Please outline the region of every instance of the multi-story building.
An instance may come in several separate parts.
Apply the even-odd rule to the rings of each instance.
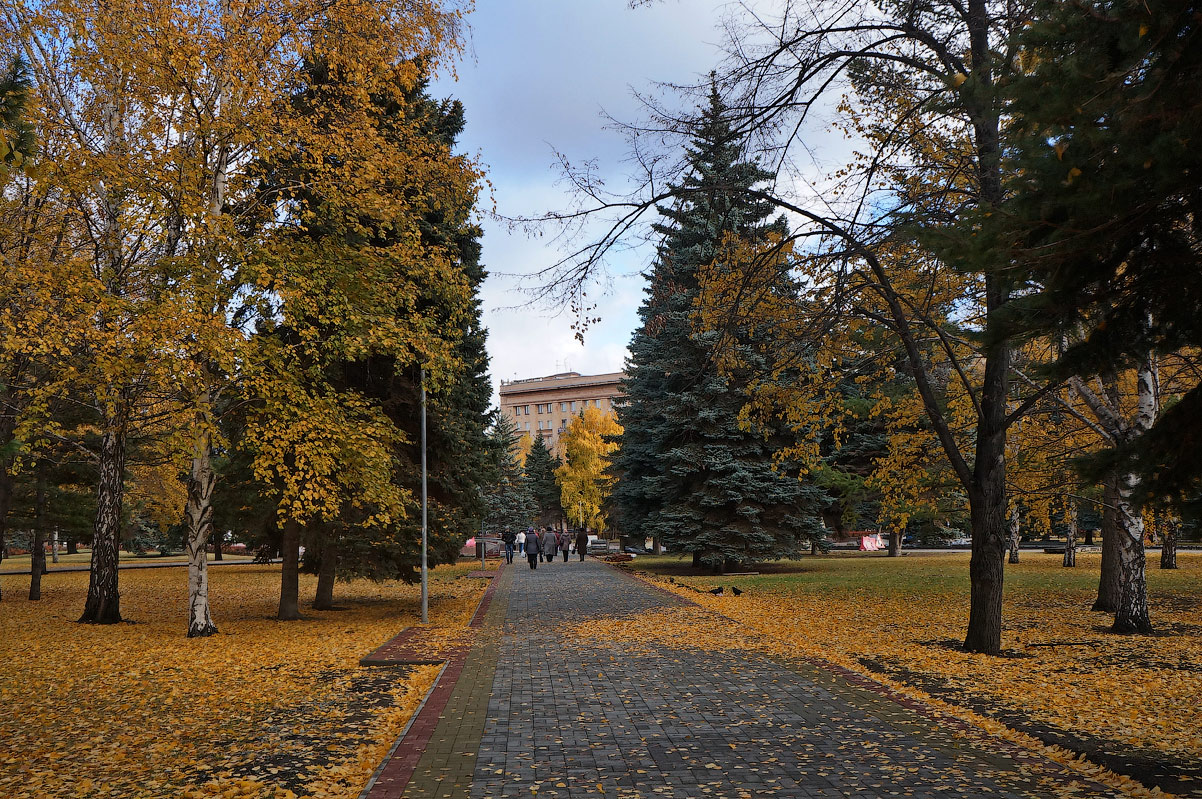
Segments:
[[[514,422],[519,432],[542,437],[551,451],[558,451],[559,436],[566,430],[568,422],[586,407],[595,407],[605,411],[612,411],[616,402],[620,402],[623,395],[620,382],[626,376],[621,372],[593,375],[582,375],[576,372],[566,372],[545,377],[506,381],[502,380],[499,392],[501,412]]]

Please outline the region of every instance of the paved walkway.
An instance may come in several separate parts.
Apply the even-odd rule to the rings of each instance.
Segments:
[[[955,722],[916,704],[893,701],[870,681],[850,681],[830,671],[806,664],[784,664],[757,654],[645,647],[633,652],[621,643],[582,643],[561,631],[584,618],[612,616],[671,606],[682,601],[594,561],[542,564],[535,572],[518,563],[504,571],[478,637],[435,724],[426,720],[428,740],[420,754],[401,741],[393,758],[417,761],[406,784],[377,784],[366,793],[372,799],[480,799],[515,796],[693,799],[699,797],[941,797],[952,796],[1043,797],[1081,777],[1057,764],[977,732],[957,736]],[[1081,784],[1078,796],[1116,796],[1098,784]]]

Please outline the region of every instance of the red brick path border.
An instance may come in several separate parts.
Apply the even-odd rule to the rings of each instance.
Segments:
[[[462,643],[449,644],[442,642],[428,640],[429,627],[413,626],[403,630],[359,661],[359,666],[426,665],[437,665],[465,655],[470,646],[470,638]],[[492,578],[469,623],[469,628],[478,628],[482,623],[493,596],[501,569],[471,572],[466,577],[487,577]]]
[[[360,795],[360,799],[400,799],[412,776],[432,736],[465,664],[471,643],[444,650],[446,665],[413,717]],[[425,628],[408,628],[361,660],[359,665],[396,665],[440,663],[444,660],[432,661],[427,654],[423,660],[393,658],[414,657],[420,645],[420,634]],[[491,580],[469,624],[469,628],[481,628],[504,571],[499,567],[494,571],[487,572]]]

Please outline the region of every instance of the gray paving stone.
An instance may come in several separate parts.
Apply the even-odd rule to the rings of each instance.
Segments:
[[[800,797],[806,799],[891,796],[1045,797],[1070,776],[1052,762],[1033,768],[938,727],[935,722],[812,667],[780,663],[757,654],[659,648],[633,652],[617,641],[580,643],[562,629],[583,619],[622,615],[679,604],[677,600],[592,560],[533,570],[515,568],[471,791],[473,799],[508,796],[688,799],[695,797]],[[1102,788],[1079,796],[1114,796]]]

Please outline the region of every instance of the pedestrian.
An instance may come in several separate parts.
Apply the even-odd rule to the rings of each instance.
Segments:
[[[518,531],[515,537],[515,539],[518,549],[518,554],[523,557],[526,553],[527,534],[523,531]]]
[[[575,542],[580,561],[583,562],[587,551],[588,541],[588,536],[585,528],[582,528],[577,531]]]
[[[571,542],[571,538],[566,530],[562,530],[557,533],[557,541],[558,547],[562,554],[564,562],[567,562],[569,558],[569,551]]]
[[[505,547],[506,564],[512,564],[515,546],[516,536],[510,528],[506,527],[502,535],[502,539]]]
[[[557,537],[552,529],[549,525],[543,531],[541,540],[541,544],[546,556],[546,560],[550,562],[554,560],[558,546]]]
[[[531,569],[536,569],[541,554],[541,550],[539,538],[536,534],[532,533],[526,537],[525,550],[529,564]]]

